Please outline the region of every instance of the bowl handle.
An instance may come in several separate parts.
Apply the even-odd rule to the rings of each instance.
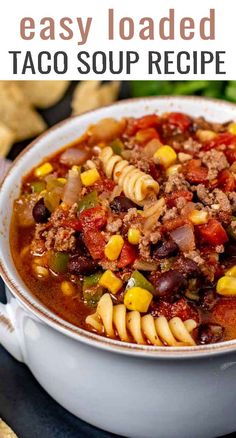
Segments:
[[[13,300],[5,305],[0,302],[0,342],[7,351],[16,359],[21,362],[24,362],[22,352],[20,346],[20,341],[18,336],[16,327],[17,323],[17,313],[18,305],[16,304],[16,300]]]

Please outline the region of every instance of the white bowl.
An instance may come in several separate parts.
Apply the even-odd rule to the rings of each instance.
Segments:
[[[16,160],[5,179],[0,192],[0,271],[7,287],[8,305],[0,305],[0,341],[17,359],[26,363],[38,381],[53,398],[75,415],[96,426],[114,433],[134,438],[170,438],[208,437],[219,436],[236,430],[235,402],[236,384],[236,340],[206,346],[186,347],[180,348],[140,346],[107,339],[85,331],[70,324],[55,315],[46,308],[32,295],[18,274],[12,260],[9,244],[9,230],[13,201],[19,195],[21,178],[44,158],[79,137],[89,125],[105,117],[141,116],[147,113],[173,111],[184,112],[193,116],[203,116],[213,122],[224,122],[236,119],[236,106],[225,102],[197,97],[160,97],[128,100],[69,119],[57,125],[35,140]]]

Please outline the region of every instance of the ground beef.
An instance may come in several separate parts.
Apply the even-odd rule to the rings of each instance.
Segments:
[[[193,187],[193,190],[196,190],[197,196],[200,201],[205,205],[210,205],[212,202],[212,197],[210,191],[202,184],[200,184],[195,187]]]
[[[106,229],[109,233],[117,233],[122,226],[122,220],[119,218],[115,219],[114,217],[110,217],[108,220],[107,224]]]
[[[218,189],[214,189],[211,194],[211,192],[203,185],[201,184],[196,187],[197,195],[200,200],[203,204],[208,206],[211,207],[212,213],[219,214],[219,215],[223,213],[226,214],[231,215],[231,208],[229,200],[225,193],[222,190]]]
[[[143,148],[138,147],[140,146],[135,146],[133,150],[129,161],[131,162],[129,163],[133,165],[137,168],[141,170],[146,173],[150,172],[149,171],[149,162],[146,158],[144,161],[143,154]]]
[[[45,246],[47,250],[52,250],[62,252],[70,252],[74,250],[76,245],[75,231],[71,228],[60,227],[58,228],[54,227],[44,234],[46,234]]]
[[[178,212],[176,207],[172,207],[171,209],[168,209],[162,218],[163,224],[166,221],[174,219],[178,216]]]
[[[139,245],[139,251],[141,258],[147,261],[152,261],[151,251],[150,242],[150,234],[145,234],[141,239]]]
[[[178,154],[178,158],[181,163],[183,163],[191,159],[192,159],[192,155],[185,153],[181,152]]]
[[[234,192],[230,193],[229,192],[228,198],[230,202],[232,211],[232,213],[236,213],[236,193]]]
[[[215,179],[220,171],[225,169],[229,167],[229,164],[223,152],[212,149],[212,150],[205,152],[200,153],[199,156],[201,159],[203,164],[207,166],[208,170],[208,179],[211,180]]]
[[[202,145],[198,142],[194,140],[191,138],[187,139],[189,140],[184,141],[182,146],[185,152],[186,150],[187,154],[188,152],[193,155],[197,154],[200,150]]]
[[[200,256],[200,251],[198,250],[194,250],[189,252],[184,253],[184,255],[187,259],[188,258],[194,262],[200,267],[205,263],[204,259]]]
[[[118,270],[117,263],[116,261],[111,261],[104,259],[100,261],[98,261],[98,263],[102,268],[104,270],[109,270],[116,271]]]
[[[165,193],[172,193],[173,191],[182,190],[188,190],[190,186],[188,182],[185,180],[183,175],[179,173],[180,174],[176,174],[170,175],[166,183],[165,184]]]
[[[215,189],[212,193],[217,204],[219,204],[221,212],[222,211],[223,211],[231,213],[231,208],[229,200],[225,193],[221,190],[219,189]]]
[[[142,218],[138,212],[136,208],[130,208],[125,216],[124,215],[123,222],[124,226],[128,229],[130,226],[134,226],[140,228],[141,222],[142,222]]]
[[[217,245],[215,248],[216,253],[223,253],[224,251],[224,245]]]

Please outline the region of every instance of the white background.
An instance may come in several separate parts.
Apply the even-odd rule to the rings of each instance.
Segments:
[[[236,0],[171,0],[148,0],[144,1],[138,0],[85,0],[81,1],[71,0],[42,0],[38,1],[26,0],[7,0],[1,8],[0,21],[0,36],[1,40],[0,47],[1,56],[0,71],[0,79],[83,79],[209,79],[236,79]],[[176,52],[183,50],[190,51],[196,50],[219,51],[226,51],[225,57],[224,55],[226,75],[216,75],[214,64],[207,68],[207,72],[204,76],[200,74],[196,75],[190,73],[186,75],[175,74],[166,76],[157,74],[149,75],[148,70],[147,54],[149,50],[157,51],[172,50]],[[129,50],[138,51],[140,56],[139,63],[132,68],[132,75],[126,75],[125,71],[119,75],[113,75],[108,71],[101,76],[91,72],[87,75],[80,75],[77,70],[78,65],[77,53],[84,50],[92,53],[98,50],[108,51],[112,50],[116,59],[117,53],[120,49],[125,52]],[[31,51],[35,62],[35,67],[37,72],[37,54],[44,49],[53,53],[59,50],[67,51],[69,62],[68,72],[64,75],[58,75],[53,72],[48,75],[33,75],[29,72],[25,75],[21,74],[23,55],[19,60],[19,75],[13,75],[12,58],[8,53],[9,50]],[[83,46],[77,44],[79,36],[76,22],[73,26],[74,34],[73,40],[67,41],[62,40],[57,36],[61,30],[57,25],[60,19],[67,16],[72,18],[93,16],[93,20],[87,44]],[[209,16],[209,8],[216,8],[216,41],[202,41],[199,35],[199,20],[205,16]],[[169,8],[175,8],[176,28],[175,41],[162,41],[159,37],[159,22],[162,17],[167,15]],[[117,34],[119,18],[129,16],[133,18],[136,24],[136,34],[134,39],[130,41],[122,41]],[[155,41],[141,41],[137,35],[140,29],[139,22],[140,18],[149,16],[153,18],[156,25]],[[56,41],[43,41],[39,38],[40,18],[50,16],[55,19],[56,27]],[[196,20],[196,35],[194,40],[182,41],[179,35],[179,20],[188,15]],[[20,19],[27,16],[34,17],[36,24],[36,34],[34,39],[30,41],[23,41],[20,37]],[[115,8],[115,41],[108,41],[107,34],[108,30],[107,17],[109,8]]]

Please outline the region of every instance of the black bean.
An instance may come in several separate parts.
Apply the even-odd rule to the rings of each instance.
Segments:
[[[89,275],[95,272],[97,268],[97,263],[93,260],[87,257],[80,256],[76,255],[71,258],[68,263],[68,270],[71,274],[78,275]]]
[[[175,295],[178,291],[186,286],[186,281],[184,277],[181,273],[176,270],[170,270],[166,272],[165,272],[158,277],[155,283],[155,290],[154,295],[160,297]]]
[[[206,324],[201,324],[198,329],[197,339],[198,343],[199,344],[203,345],[208,344],[219,342],[223,337],[224,331],[223,327],[217,324],[213,324],[210,323]]]
[[[199,276],[200,274],[200,270],[196,262],[188,258],[184,257],[179,257],[177,261],[175,263],[173,267],[184,275],[185,277],[190,278],[195,278]]]
[[[224,248],[224,253],[222,254],[223,258],[226,257],[236,257],[236,244],[234,244],[230,242],[226,244]]]
[[[35,205],[32,212],[34,219],[36,223],[46,223],[49,218],[51,214],[49,210],[47,208],[44,203],[44,199],[42,198],[40,198]]]
[[[154,248],[152,255],[154,259],[161,259],[176,255],[178,251],[178,247],[176,243],[172,240],[168,240],[161,243],[161,246]]]
[[[204,310],[209,311],[211,310],[216,302],[216,294],[214,290],[215,289],[202,289],[204,290],[200,290],[199,295],[200,297],[199,304]]]
[[[114,199],[110,204],[110,209],[111,207],[112,211],[119,213],[120,212],[126,212],[131,208],[135,208],[138,206],[130,200],[124,196],[118,196],[114,198]]]

